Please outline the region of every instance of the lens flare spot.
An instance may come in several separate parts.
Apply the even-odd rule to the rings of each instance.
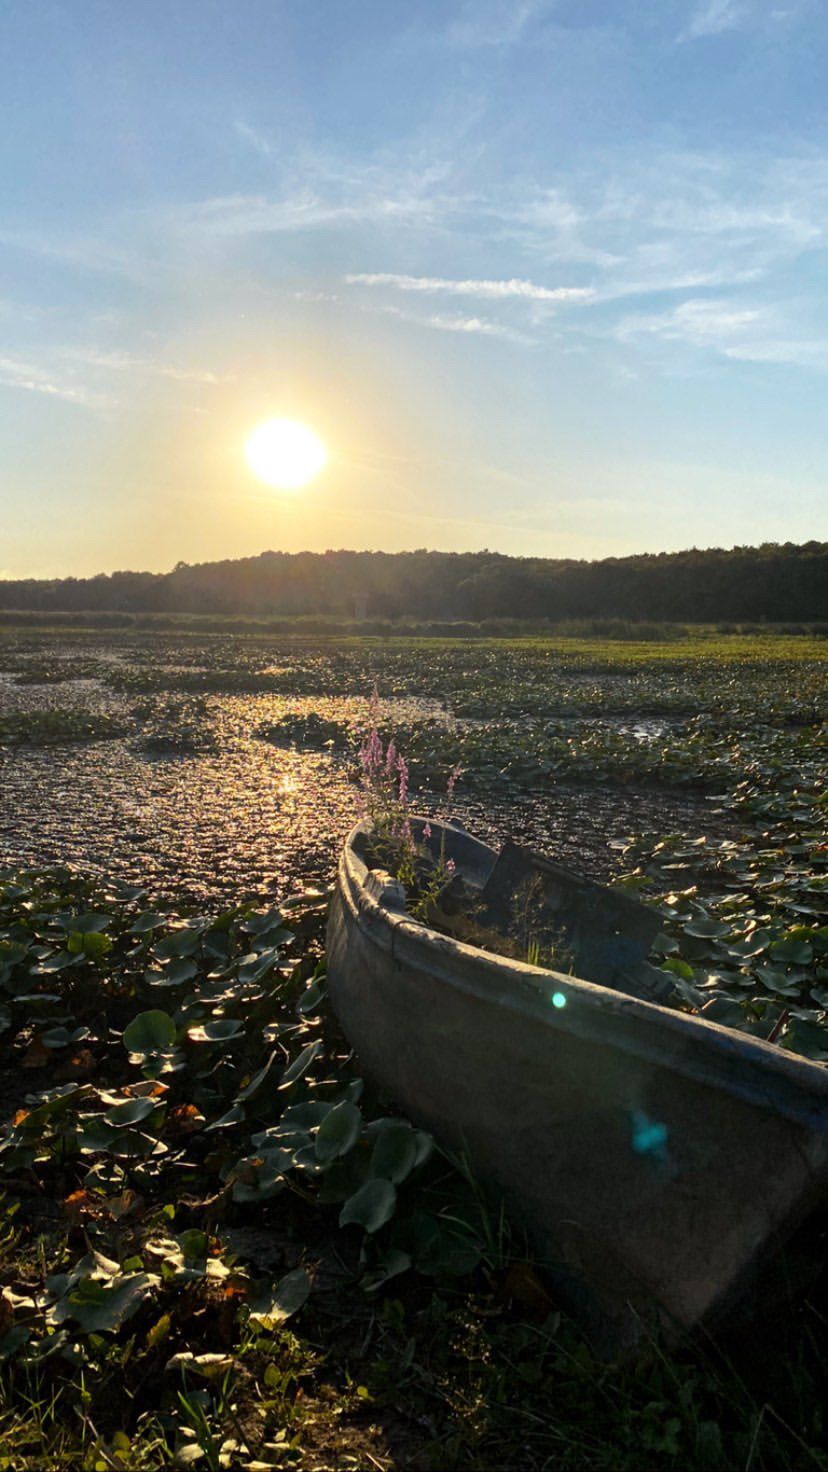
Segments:
[[[652,1121],[642,1112],[634,1111],[632,1117],[632,1147],[634,1152],[643,1155],[649,1154],[660,1155],[664,1153],[668,1138],[668,1131],[667,1126],[660,1122]]]
[[[552,994],[552,1004],[555,1008],[560,1009],[564,1008],[567,1004],[567,998],[562,992],[558,991]]]

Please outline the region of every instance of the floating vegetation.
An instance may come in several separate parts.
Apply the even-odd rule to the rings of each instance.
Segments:
[[[132,708],[131,716],[139,725],[139,733],[130,745],[136,753],[151,757],[165,758],[184,757],[216,752],[219,745],[212,716],[204,699],[192,698],[188,700],[140,703]]]
[[[127,728],[123,720],[99,710],[69,708],[4,712],[0,709],[0,747],[34,746],[39,747],[113,740],[124,736]]]
[[[673,974],[685,1004],[713,1021],[735,1027],[821,1062],[828,1058],[828,797],[821,774],[810,786],[768,784],[777,774],[765,770],[738,786],[730,801],[758,821],[739,841],[689,841],[681,835],[638,837],[625,846],[622,857],[630,867],[616,882],[654,898],[664,918],[664,932],[657,943],[662,966]]]
[[[261,724],[254,732],[257,738],[278,746],[291,745],[316,749],[343,750],[354,747],[354,732],[346,723],[325,717],[312,710],[307,712],[288,713],[275,722]]]

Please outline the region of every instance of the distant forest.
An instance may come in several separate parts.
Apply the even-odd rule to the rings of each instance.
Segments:
[[[614,619],[700,622],[739,621],[823,621],[828,619],[828,544],[812,541],[800,546],[792,543],[641,555],[592,561],[511,557],[487,551],[474,553],[337,551],[293,554],[269,551],[255,557],[192,565],[180,563],[169,573],[121,571],[82,579],[0,581],[0,609],[39,612],[173,613],[297,617],[313,615],[344,619],[445,621]]]

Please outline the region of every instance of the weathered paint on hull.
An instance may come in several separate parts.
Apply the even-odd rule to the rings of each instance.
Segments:
[[[353,846],[363,830],[355,829],[343,850],[328,931],[328,968],[333,1006],[365,1070],[413,1120],[465,1154],[478,1177],[501,1194],[571,1298],[611,1341],[632,1342],[647,1324],[678,1334],[709,1318],[738,1293],[755,1268],[820,1198],[828,1180],[828,1074],[822,1067],[709,1022],[622,995],[603,987],[482,952],[432,931],[394,908],[393,890],[384,897]],[[446,828],[446,851],[463,871],[483,874],[495,855],[460,830]]]

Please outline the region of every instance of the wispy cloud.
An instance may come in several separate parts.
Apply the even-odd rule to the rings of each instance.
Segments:
[[[59,345],[45,349],[37,362],[26,357],[8,356],[0,357],[0,385],[56,398],[86,409],[101,410],[113,407],[118,401],[106,385],[112,375],[131,376],[137,380],[159,378],[175,382],[212,386],[232,381],[232,376],[218,374],[202,368],[195,369],[126,353],[109,351],[86,345]]]
[[[761,319],[762,314],[758,309],[722,300],[690,299],[663,313],[637,314],[620,321],[614,333],[620,341],[628,341],[644,336],[655,336],[670,340],[682,340],[695,346],[729,348]]]
[[[88,347],[67,346],[56,349],[56,354],[60,359],[105,372],[128,373],[165,378],[177,382],[189,382],[211,386],[233,381],[233,375],[217,374],[209,370],[189,368],[127,353],[114,352]]]
[[[553,8],[555,0],[465,0],[456,18],[448,28],[447,39],[451,45],[470,48],[514,45],[522,40],[530,25]]]
[[[689,299],[666,313],[632,315],[617,325],[614,336],[623,343],[651,339],[683,343],[690,348],[711,351],[729,360],[797,366],[822,371],[828,369],[828,335],[822,337],[795,333],[779,308],[745,304],[731,300]]]
[[[552,315],[569,352],[599,336],[618,342],[673,342],[676,352],[688,349],[772,361],[820,362],[820,347],[810,345],[815,328],[786,322],[785,302],[817,273],[817,258],[828,246],[828,158],[809,148],[787,157],[717,151],[673,152],[656,146],[610,150],[600,160],[571,165],[554,178],[538,173],[479,181],[475,165],[440,157],[438,141],[415,151],[384,151],[360,160],[318,153],[294,156],[271,190],[223,195],[113,214],[95,239],[0,232],[0,239],[88,270],[120,271],[149,290],[184,283],[206,299],[212,290],[249,300],[250,286],[309,303],[344,299],[443,332],[532,344]],[[116,340],[136,349],[130,353],[76,348],[52,358],[14,343],[21,360],[55,365],[49,383],[78,403],[83,395],[66,369],[72,362],[94,391],[107,387],[102,375],[153,376],[208,385],[222,380],[221,366],[166,363],[141,352],[146,339],[127,337],[119,326]],[[780,307],[779,320],[760,338],[756,325],[726,347],[717,345],[712,316],[686,303],[742,294],[755,287],[763,307]],[[340,289],[317,264],[324,256],[305,246],[304,233],[347,239],[346,265],[381,262],[388,270],[349,270]],[[498,275],[463,273],[456,262],[497,262]],[[114,342],[113,333],[79,321],[71,329]],[[416,301],[435,311],[405,314],[399,309]],[[679,316],[659,310],[672,296]],[[641,298],[641,313],[629,315],[633,298]]]
[[[416,292],[478,298],[482,300],[499,301],[514,299],[533,302],[560,303],[570,301],[587,300],[596,294],[590,287],[563,287],[549,288],[530,281],[516,278],[504,279],[455,279],[391,273],[359,273],[347,275],[344,279],[346,284],[370,287],[387,287],[406,292]]]
[[[109,397],[69,378],[63,378],[38,364],[11,357],[0,357],[0,384],[7,387],[56,398],[83,408],[99,409],[110,407],[114,401]]]
[[[686,26],[679,36],[680,42],[718,36],[730,31],[759,27],[775,26],[799,19],[811,8],[809,0],[788,0],[787,4],[774,0],[700,0],[694,6]]]
[[[430,224],[457,212],[462,204],[456,190],[450,193],[443,188],[446,169],[444,165],[398,166],[383,161],[358,167],[341,161],[309,157],[296,165],[294,176],[284,181],[279,192],[217,196],[174,207],[154,218],[157,226],[175,236],[219,239],[267,234],[285,234],[314,229],[340,228],[350,225],[384,226]]]
[[[85,271],[117,276],[143,283],[146,273],[146,265],[137,252],[130,246],[112,239],[108,227],[93,237],[73,234],[64,234],[58,229],[51,228],[47,230],[0,229],[0,243],[11,249],[42,257]]]
[[[813,152],[792,157],[727,156],[716,152],[673,154],[655,151],[634,160],[619,155],[598,177],[594,171],[570,177],[567,196],[556,195],[551,222],[545,218],[546,194],[524,186],[518,206],[505,201],[502,210],[503,232],[512,234],[522,251],[551,270],[555,263],[589,263],[598,303],[622,296],[702,288],[714,290],[764,279],[767,283],[800,266],[804,257],[823,251],[828,243],[828,161]]]
[[[47,230],[0,228],[0,245],[57,262],[75,271],[117,276],[146,288],[177,273],[195,257],[230,249],[248,238],[363,227],[387,230],[439,227],[467,204],[456,187],[444,187],[451,168],[440,161],[378,158],[367,162],[306,152],[292,156],[289,167],[280,166],[278,184],[268,192],[222,194],[117,212],[102,221],[94,237],[52,227]],[[255,130],[245,123],[247,141]],[[257,134],[261,152],[267,140]]]
[[[701,4],[696,6],[682,35],[682,39],[695,39],[703,37],[719,35],[727,31],[739,28],[751,16],[751,7],[747,0],[706,0]]]
[[[243,119],[234,119],[234,130],[238,137],[256,152],[265,157],[271,157],[274,151],[273,145],[267,136]]]
[[[480,335],[526,345],[535,342],[530,336],[501,323],[477,316],[454,316],[442,314],[421,315],[406,311],[391,304],[371,304],[370,310],[381,315],[387,315],[414,325],[443,332],[456,333],[467,335]]]

